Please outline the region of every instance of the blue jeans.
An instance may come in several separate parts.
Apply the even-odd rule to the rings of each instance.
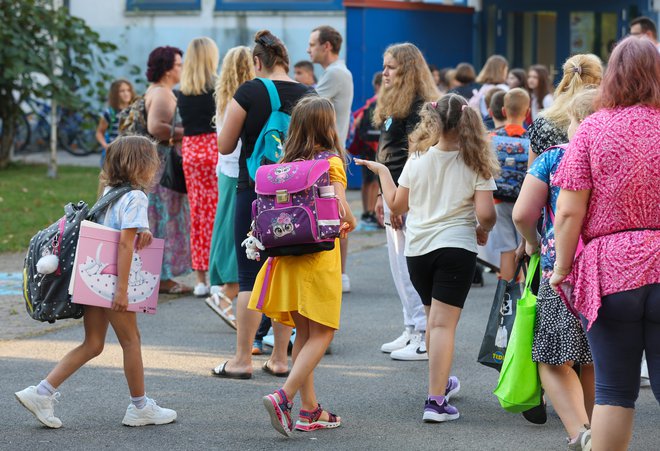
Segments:
[[[640,375],[642,354],[645,350],[652,390],[655,397],[660,403],[660,284],[653,284],[603,297],[598,316],[587,335],[594,359],[596,394],[595,404],[634,408],[640,387]]]

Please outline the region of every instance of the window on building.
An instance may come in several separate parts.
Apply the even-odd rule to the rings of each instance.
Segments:
[[[126,10],[133,12],[146,11],[144,12],[161,11],[201,11],[201,0],[126,0]]]
[[[256,0],[216,0],[216,10],[228,10],[232,11],[241,10],[255,11],[274,10],[316,11],[323,10],[343,10],[343,0],[276,0],[272,1]]]

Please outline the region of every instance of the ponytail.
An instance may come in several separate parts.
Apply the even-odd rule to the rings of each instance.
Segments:
[[[488,179],[499,173],[499,164],[494,154],[491,150],[484,125],[479,113],[468,107],[467,101],[461,96],[456,94],[446,94],[437,101],[425,103],[420,111],[420,122],[409,138],[410,152],[426,152],[428,148],[438,143],[441,136],[452,135],[457,139],[460,152],[463,159],[467,166],[484,178]]]
[[[289,72],[289,59],[288,52],[283,42],[268,30],[261,30],[256,33],[254,39],[255,45],[252,53],[254,57],[258,57],[265,68],[271,70],[276,66],[282,66],[287,73]]]

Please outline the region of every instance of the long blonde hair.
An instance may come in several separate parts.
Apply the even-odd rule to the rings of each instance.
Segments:
[[[251,53],[251,49],[245,46],[237,46],[229,50],[226,54],[223,60],[220,72],[215,88],[216,112],[216,121],[221,120],[227,107],[239,86],[255,77],[255,71]]]
[[[214,41],[207,37],[203,37],[193,39],[188,46],[185,57],[182,70],[180,83],[181,91],[184,95],[200,95],[212,90],[215,84],[217,75],[216,76],[219,59],[219,51]]]
[[[500,84],[505,83],[507,75],[508,61],[502,55],[492,55],[487,60],[476,79],[476,82],[484,84]]]
[[[563,66],[563,76],[554,93],[554,101],[552,105],[540,113],[540,116],[544,117],[558,128],[566,132],[570,123],[570,118],[568,114],[568,107],[573,97],[587,85],[600,85],[602,80],[603,70],[600,58],[592,54],[578,54],[567,59]]]
[[[329,151],[334,153],[345,162],[347,161],[346,153],[337,133],[334,108],[330,100],[316,95],[311,95],[301,99],[292,110],[287,140],[284,146],[284,155],[281,162],[290,162],[298,160],[307,160],[314,159],[315,155],[321,151]]]
[[[389,87],[382,85],[379,93],[373,121],[378,128],[389,116],[400,120],[406,117],[411,113],[411,108],[416,98],[421,98],[425,101],[430,101],[437,98],[440,94],[425,60],[420,50],[414,45],[410,43],[393,44],[385,50],[384,56],[389,54],[398,64],[396,76]]]
[[[484,178],[489,179],[499,173],[500,167],[495,154],[491,149],[486,130],[479,113],[469,107],[465,98],[457,94],[446,94],[437,101],[425,103],[420,111],[420,122],[409,137],[410,152],[424,153],[432,146],[438,143],[441,137],[446,137],[457,142],[461,156],[466,165]]]

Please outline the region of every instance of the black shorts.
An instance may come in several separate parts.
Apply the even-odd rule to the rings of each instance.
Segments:
[[[252,203],[257,197],[253,189],[237,190],[235,209],[234,235],[238,268],[239,291],[252,291],[257,275],[263,264],[263,261],[259,262],[253,260],[249,260],[246,255],[245,248],[241,247],[241,243],[247,238],[247,234],[250,230],[252,218]]]
[[[476,260],[477,254],[461,248],[441,248],[424,255],[406,258],[411,281],[425,306],[430,306],[433,299],[462,309],[471,286],[476,266]]]

